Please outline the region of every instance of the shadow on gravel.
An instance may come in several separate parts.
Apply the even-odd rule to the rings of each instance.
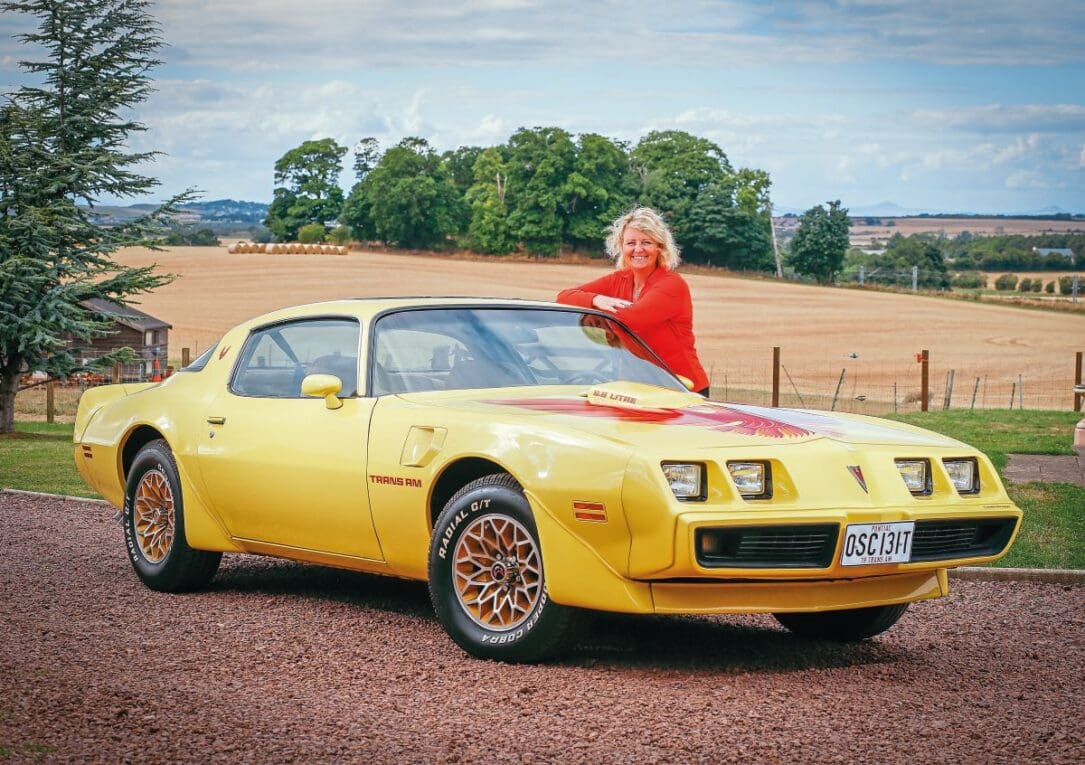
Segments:
[[[784,672],[893,663],[911,658],[907,651],[878,640],[852,644],[797,639],[767,617],[727,617],[637,616],[582,612],[583,627],[569,654],[555,662],[556,666],[604,666],[701,672]],[[227,556],[209,592],[296,597],[340,602],[436,622],[425,583],[280,560],[245,556]]]
[[[731,673],[751,671],[788,672],[812,669],[840,668],[896,662],[910,659],[909,651],[874,640],[849,644],[796,638],[781,627],[774,627],[770,616],[754,617],[768,626],[728,622],[729,617],[638,616],[607,614],[593,614],[585,636],[578,642],[578,647],[564,663],[587,666],[603,664],[624,667],[658,668],[701,672],[712,670]],[[749,621],[750,617],[735,616],[739,620]]]
[[[436,622],[425,583],[276,559],[250,556],[227,556],[207,591],[257,594],[265,596],[285,595],[341,602],[419,617]]]

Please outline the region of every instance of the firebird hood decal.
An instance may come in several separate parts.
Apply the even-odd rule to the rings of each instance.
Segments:
[[[629,422],[682,426],[696,426],[724,432],[732,432],[744,435],[778,438],[814,436],[815,432],[800,426],[759,414],[709,402],[676,409],[636,409],[600,406],[582,399],[538,398],[529,399],[491,400],[486,403],[524,408],[558,414],[614,419]]]
[[[638,408],[600,405],[598,401],[590,403],[583,397],[526,397],[484,400],[479,403],[517,408],[535,412],[652,425],[690,427],[735,435],[777,439],[805,439],[821,437],[852,443],[944,446],[955,442],[937,434],[889,427],[877,423],[860,421],[807,411],[727,404],[705,401],[682,407]]]

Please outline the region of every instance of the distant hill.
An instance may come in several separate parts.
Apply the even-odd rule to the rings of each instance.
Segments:
[[[185,211],[199,213],[201,221],[259,224],[266,218],[268,211],[268,205],[264,203],[245,201],[237,201],[229,199],[193,203],[180,208]]]
[[[178,219],[187,224],[206,224],[218,229],[224,225],[234,225],[247,227],[260,225],[267,215],[268,205],[264,203],[226,199],[195,202],[179,208]],[[147,204],[137,204],[126,206],[96,205],[93,210],[99,222],[105,225],[127,222],[151,212],[155,209],[155,205]]]

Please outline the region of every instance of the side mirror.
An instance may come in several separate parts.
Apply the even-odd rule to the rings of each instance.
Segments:
[[[342,382],[339,377],[328,374],[309,374],[303,380],[301,386],[301,393],[305,396],[324,397],[327,409],[339,409],[344,403],[336,396],[342,389]]]
[[[682,375],[676,375],[680,382],[690,391],[694,391],[694,384],[692,380]]]

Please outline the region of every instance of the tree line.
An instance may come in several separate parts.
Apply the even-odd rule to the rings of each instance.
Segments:
[[[265,224],[279,241],[296,239],[305,227],[323,226],[329,236],[344,236],[331,230],[334,221],[357,240],[380,240],[390,245],[407,248],[461,247],[492,255],[519,252],[545,256],[564,251],[600,252],[608,223],[636,204],[657,208],[670,223],[686,261],[741,270],[772,270],[775,264],[771,234],[770,180],[765,170],[734,168],[723,150],[712,141],[681,131],[652,131],[633,146],[592,132],[574,136],[558,126],[517,129],[505,144],[487,147],[465,146],[439,153],[424,139],[411,136],[384,150],[373,137],[360,140],[353,150],[355,182],[347,194],[337,185],[348,149],[329,138],[307,141],[285,153],[275,164],[275,190]]]

